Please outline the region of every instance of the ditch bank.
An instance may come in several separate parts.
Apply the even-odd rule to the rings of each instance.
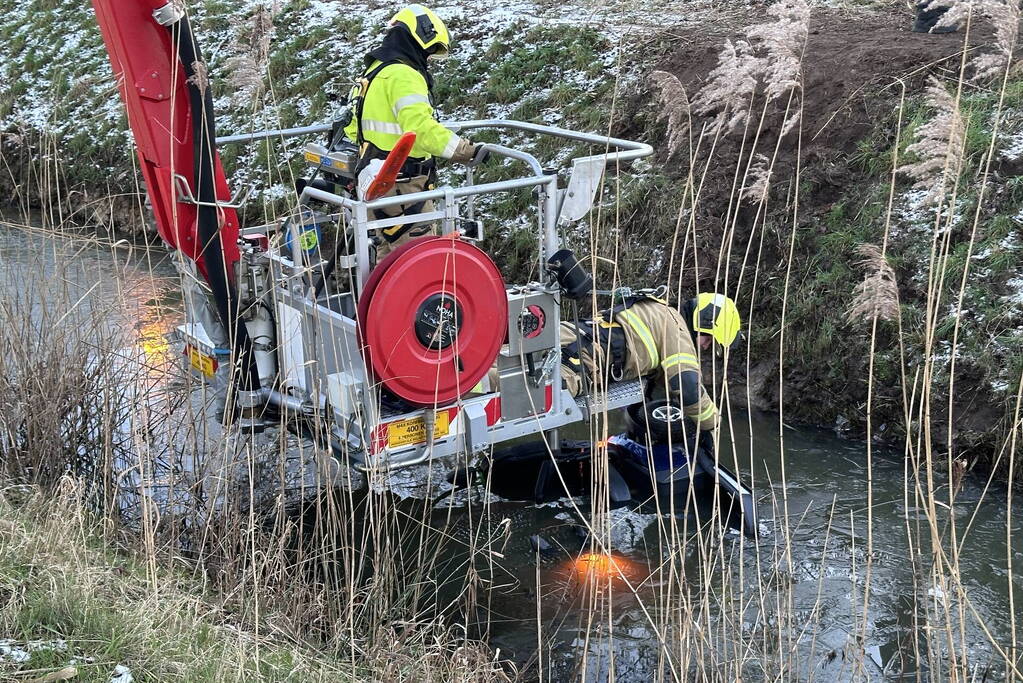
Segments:
[[[783,412],[787,421],[820,424],[857,439],[867,435],[868,377],[873,373],[872,438],[900,442],[906,433],[904,393],[912,402],[912,435],[925,429],[918,417],[924,369],[931,375],[929,440],[939,449],[983,470],[1006,461],[998,456],[1008,439],[1020,376],[1023,333],[1020,298],[1019,240],[1015,237],[1020,225],[1019,159],[1021,83],[1009,80],[987,188],[981,201],[981,162],[990,144],[998,97],[990,84],[964,83],[961,106],[966,128],[966,151],[953,220],[938,220],[903,174],[891,175],[896,151],[901,165],[913,160],[906,148],[931,114],[920,97],[930,77],[956,84],[964,57],[990,49],[992,29],[978,22],[967,41],[964,32],[940,35],[911,33],[911,17],[902,7],[887,10],[820,9],[812,12],[802,62],[802,89],[763,108],[763,98],[755,99],[749,126],[715,136],[715,112],[697,112],[698,94],[719,62],[722,43],[743,40],[748,25],[719,26],[705,41],[680,28],[668,31],[655,67],[673,75],[695,105],[688,111],[689,144],[672,151],[661,146],[655,165],[671,180],[664,182],[675,208],[632,221],[634,242],[687,245],[689,250],[671,266],[664,262],[652,279],[695,287],[733,293],[750,320],[747,346],[735,351],[729,373],[732,403]],[[898,288],[899,319],[879,322],[871,354],[871,322],[846,317],[864,275],[858,246],[885,243]],[[668,140],[662,107],[653,88],[630,99],[631,120],[620,133]],[[766,195],[744,196],[759,164],[769,166],[770,180]],[[787,105],[802,112],[798,125],[782,136]],[[957,301],[967,264],[962,304]]]

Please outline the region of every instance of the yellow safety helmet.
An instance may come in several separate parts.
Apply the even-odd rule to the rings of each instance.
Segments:
[[[693,329],[697,332],[711,335],[713,339],[723,346],[730,346],[738,335],[741,325],[741,319],[735,302],[730,298],[722,294],[701,293],[693,301],[693,316],[692,323]]]
[[[428,55],[440,58],[446,57],[449,51],[450,43],[450,38],[448,30],[443,22],[433,11],[419,4],[412,4],[402,9],[391,18],[389,25],[394,26],[402,25],[409,31],[415,41]]]

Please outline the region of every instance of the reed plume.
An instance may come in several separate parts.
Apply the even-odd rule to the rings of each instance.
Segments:
[[[995,30],[995,51],[982,54],[972,60],[971,66],[974,70],[974,79],[995,78],[1003,73],[1011,65],[1019,34],[1020,6],[1018,0],[997,0],[985,2],[983,10]]]
[[[757,25],[749,30],[748,35],[763,53],[760,76],[765,85],[765,91],[769,101],[779,98],[790,90],[799,87],[801,71],[802,55],[807,39],[809,27],[809,8],[805,0],[786,0],[768,8],[768,14],[776,18],[774,22]]]
[[[773,170],[769,160],[764,154],[757,153],[753,162],[745,178],[746,183],[741,192],[740,199],[754,202],[763,201],[768,191]]]
[[[233,99],[238,103],[259,101],[266,89],[265,77],[272,41],[275,31],[274,20],[281,10],[280,3],[276,1],[270,4],[258,6],[248,22],[248,41],[240,47],[243,52],[228,59],[225,64],[228,72],[228,81],[233,90]]]
[[[750,115],[750,106],[757,87],[760,71],[760,60],[755,56],[749,43],[745,41],[734,43],[730,40],[726,40],[718,59],[718,65],[709,74],[707,83],[698,93],[693,108],[697,113],[704,114],[716,113],[716,126],[723,126],[728,130],[734,130],[746,124]]]
[[[899,298],[898,287],[894,271],[879,247],[872,244],[860,244],[856,251],[860,258],[857,264],[866,270],[864,280],[855,287],[853,301],[846,314],[847,321],[870,320],[875,317],[882,320],[895,320],[899,315]]]
[[[809,22],[809,8],[805,0],[784,0],[767,9],[774,21],[753,26],[746,33],[748,41],[726,41],[719,55],[718,66],[710,72],[708,82],[697,95],[694,111],[703,114],[717,113],[716,122],[729,130],[734,130],[748,121],[754,96],[761,90],[768,104],[800,86],[802,55],[807,41]],[[782,136],[790,131],[799,119],[797,112],[788,115],[782,127]]]
[[[942,7],[948,7],[948,11],[940,18],[936,26],[947,28],[955,27],[980,18],[991,25],[995,32],[994,51],[982,53],[972,59],[969,64],[975,80],[982,80],[996,77],[1002,74],[1010,67],[1018,39],[1021,12],[1019,0],[933,0],[927,5],[927,9]]]
[[[931,76],[926,90],[925,103],[935,111],[932,118],[916,130],[914,143],[906,150],[916,157],[918,161],[900,166],[896,171],[916,181],[912,188],[927,190],[923,202],[927,205],[938,205],[947,188],[953,184],[962,167],[965,149],[966,128],[957,101],[938,78]]]
[[[673,74],[663,71],[654,71],[651,75],[651,80],[658,89],[657,102],[660,107],[659,120],[666,120],[667,124],[668,143],[669,155],[674,155],[683,145],[690,127],[690,104],[688,96],[678,77]]]

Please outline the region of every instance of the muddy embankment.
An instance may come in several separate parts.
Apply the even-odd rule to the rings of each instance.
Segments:
[[[872,437],[899,443],[907,432],[906,400],[910,401],[911,434],[925,433],[943,459],[947,451],[972,467],[1006,466],[1005,450],[1020,374],[1023,333],[1017,232],[1023,223],[1015,175],[1020,172],[1018,114],[1020,84],[1009,78],[1000,126],[984,194],[980,194],[983,165],[994,125],[999,85],[963,83],[960,106],[966,129],[965,158],[954,202],[956,215],[936,217],[901,173],[891,185],[894,153],[898,148],[900,166],[914,159],[905,149],[932,114],[920,97],[930,77],[938,77],[955,93],[966,40],[964,32],[941,35],[912,34],[910,13],[899,6],[886,11],[817,10],[812,13],[802,66],[802,89],[762,110],[755,104],[749,126],[715,138],[713,115],[690,111],[693,154],[661,150],[656,164],[681,187],[691,184],[696,201],[673,191],[683,213],[636,220],[635,229],[659,232],[655,243],[684,242],[688,224],[693,226],[696,248],[683,256],[682,271],[691,266],[703,288],[734,292],[750,318],[748,347],[737,350],[728,374],[732,403],[773,411],[783,408],[786,420],[824,425],[857,439],[866,435],[869,375],[873,372]],[[697,36],[682,27],[666,40],[656,67],[677,76],[687,94],[698,93],[717,64],[722,41],[744,39],[747,27],[731,24]],[[858,247],[862,244],[885,245],[898,287],[898,316],[878,322],[872,353],[870,321],[846,319],[857,285],[865,279]],[[763,201],[737,198],[750,162],[771,165],[770,185]],[[633,99],[630,134],[659,129],[647,95]],[[980,22],[970,32],[968,58],[991,47],[992,30]],[[802,111],[800,124],[779,139],[788,106]],[[658,275],[676,283],[681,276],[664,266]],[[929,419],[918,419],[925,394]],[[683,291],[693,275],[682,273]]]
[[[717,64],[724,40],[742,40],[751,25],[772,21],[763,6],[726,11],[646,34],[619,54],[614,30],[561,24],[552,28],[534,16],[525,18],[467,8],[448,23],[474,40],[440,68],[444,113],[450,117],[506,116],[598,130],[650,141],[659,149],[653,162],[635,167],[635,180],[622,183],[614,233],[621,275],[637,285],[668,281],[683,293],[716,287],[735,293],[748,320],[748,345],[735,350],[728,373],[732,405],[784,411],[786,420],[832,426],[851,437],[864,437],[869,373],[874,373],[873,436],[896,441],[906,433],[905,395],[919,405],[921,376],[930,378],[930,441],[975,464],[990,463],[1005,443],[1021,367],[1023,281],[1017,263],[1019,213],[1018,158],[1007,152],[1019,130],[1003,124],[983,201],[979,201],[979,173],[998,93],[989,85],[965,85],[961,98],[969,126],[967,164],[951,221],[936,221],[904,178],[896,180],[890,220],[888,208],[893,151],[902,153],[930,114],[921,99],[927,77],[934,75],[955,85],[963,57],[964,34],[926,35],[910,33],[911,15],[896,4],[863,12],[813,6],[801,66],[801,86],[763,111],[755,97],[750,127],[716,136],[713,112],[689,111],[686,148],[668,149],[666,125],[650,74],[657,69],[673,74],[693,100]],[[1,99],[0,194],[23,208],[61,196],[83,226],[136,231],[143,225],[134,171],[98,34],[80,18],[57,8],[59,22],[74,22],[84,73],[50,79],[74,125],[32,116],[37,109],[16,104],[19,91],[37,99],[40,93],[20,83]],[[286,126],[329,118],[336,73],[354,71],[385,10],[370,7],[357,23],[351,13],[315,16],[290,2],[271,21],[290,30],[276,33],[267,67],[278,102],[259,111],[260,127]],[[898,282],[900,319],[879,322],[871,354],[871,325],[845,319],[862,275],[856,249],[863,243],[884,244]],[[254,16],[219,16],[212,10],[200,18],[218,60],[256,42]],[[760,200],[736,199],[745,169],[763,158],[771,165],[769,191]],[[492,243],[505,263],[516,264],[516,249],[533,241],[511,220]],[[230,87],[221,84],[218,107],[227,113],[221,131],[237,131],[252,123],[242,110],[228,110]],[[247,180],[255,180],[268,161],[260,152],[230,158]],[[1011,81],[1003,109],[1023,111],[1023,88]],[[992,32],[980,24],[971,30],[970,47],[984,50]],[[353,44],[340,54],[316,39],[344,34]],[[780,138],[786,105],[802,112],[799,124]],[[0,32],[14,46],[26,31],[9,25]],[[39,159],[61,160],[49,176]]]

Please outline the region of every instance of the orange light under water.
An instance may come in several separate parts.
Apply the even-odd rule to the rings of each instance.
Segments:
[[[573,561],[575,573],[582,579],[620,580],[624,579],[633,580],[642,573],[638,564],[624,557],[610,554],[596,553],[585,553]]]

